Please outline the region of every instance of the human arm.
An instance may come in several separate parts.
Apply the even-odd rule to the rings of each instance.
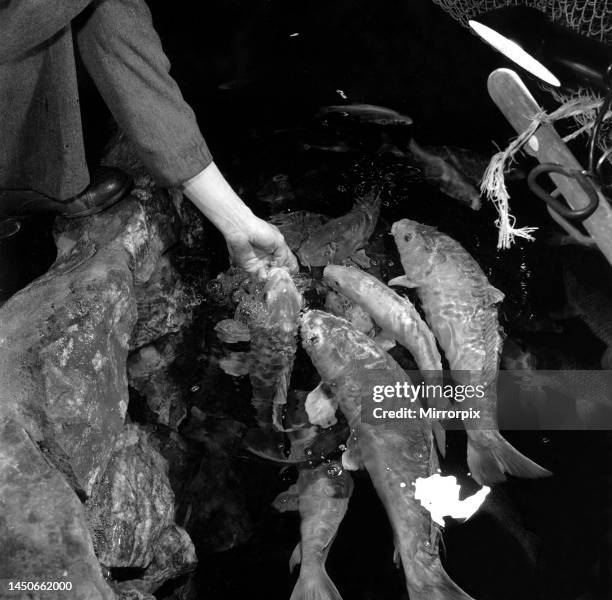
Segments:
[[[233,190],[214,163],[210,163],[204,170],[184,183],[182,187],[185,194],[196,206],[220,231],[225,237],[232,262],[250,272],[265,278],[268,269],[275,266],[286,267],[292,272],[297,272],[297,262],[287,245],[281,233],[277,228],[254,215]]]

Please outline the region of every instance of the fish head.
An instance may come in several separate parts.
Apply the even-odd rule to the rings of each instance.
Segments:
[[[330,382],[344,375],[347,369],[351,367],[350,361],[347,361],[345,351],[346,347],[342,328],[337,325],[344,324],[344,329],[350,329],[350,325],[344,320],[319,310],[310,310],[302,314],[300,321],[300,328],[302,344],[312,361],[323,381]]]
[[[427,272],[429,265],[435,257],[436,245],[436,230],[433,228],[409,219],[403,219],[394,223],[391,229],[391,234],[394,238],[406,275],[410,278],[417,278],[420,273]]]
[[[323,267],[331,263],[334,259],[339,249],[339,244],[334,240],[324,231],[321,232],[325,235],[319,235],[315,232],[303,243],[297,253],[300,261],[304,266],[311,267]]]
[[[323,274],[324,282],[332,288],[332,290],[342,293],[345,290],[355,290],[359,288],[363,280],[363,271],[357,268],[338,265],[329,265],[325,267]]]
[[[289,272],[285,268],[277,267],[271,269],[263,291],[263,295],[268,317],[271,323],[277,324],[285,322],[294,323],[303,305],[303,300],[302,296],[295,285]]]

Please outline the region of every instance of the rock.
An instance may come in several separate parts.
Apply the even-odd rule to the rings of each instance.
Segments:
[[[193,308],[201,301],[195,292],[184,285],[177,271],[172,265],[167,254],[159,260],[151,277],[145,284],[136,285],[136,295],[138,318],[130,343],[130,348],[135,349],[159,339],[171,333],[176,333],[189,325],[193,316]]]
[[[48,463],[25,429],[12,419],[8,419],[0,427],[0,539],[2,543],[2,559],[0,563],[0,597],[7,598],[4,594],[8,581],[55,581],[73,584],[70,591],[56,591],[11,593],[10,598],[62,600],[68,597],[78,600],[112,600],[115,596],[103,579],[86,526],[83,506],[61,473]]]
[[[172,216],[172,205],[165,193],[157,191],[144,202],[131,197],[105,212],[85,220],[60,223],[56,233],[58,255],[55,263],[47,273],[13,296],[0,309],[0,422],[12,414],[35,440],[47,442],[61,453],[62,463],[69,467],[77,489],[88,495],[106,466],[116,437],[122,429],[128,400],[125,364],[131,332],[136,320],[136,303],[134,297],[134,282],[144,282],[151,276],[162,253],[176,238],[176,216]]]
[[[174,495],[168,478],[166,461],[153,446],[149,440],[149,434],[137,425],[129,425],[117,441],[108,468],[102,476],[92,496],[87,503],[88,522],[97,556],[105,567],[111,569],[122,568],[143,569],[143,574],[138,580],[139,590],[148,593],[153,591],[167,580],[181,575],[194,569],[197,561],[194,548],[188,534],[174,523]],[[126,582],[122,582],[121,587],[125,588]]]
[[[178,354],[178,346],[182,340],[181,334],[169,336],[152,344],[142,347],[128,358],[128,379],[130,386],[143,396],[153,417],[153,421],[176,430],[186,415],[187,409],[184,397],[183,387],[172,374],[172,365]]]
[[[166,250],[177,242],[180,222],[167,191],[156,189],[149,178],[141,175],[131,196],[101,214],[85,219],[56,222],[57,259],[48,272],[9,299],[0,309],[0,431],[9,432],[10,445],[2,444],[0,464],[0,539],[14,548],[14,552],[2,553],[0,572],[25,579],[57,579],[65,571],[75,587],[72,598],[115,598],[102,577],[86,527],[83,509],[78,497],[85,499],[98,489],[118,440],[125,440],[123,431],[128,399],[126,364],[129,342],[137,316],[136,288],[143,287],[154,274],[165,272],[157,266]],[[171,543],[185,544],[175,550],[185,565],[195,562],[193,546],[187,547],[185,534],[176,532],[171,509],[165,506],[159,509],[166,516],[163,529],[155,528],[161,558],[155,560],[155,550],[138,547],[133,551],[142,558],[143,552],[156,567],[147,574],[155,586],[170,573],[181,571],[173,564],[170,569],[164,561]],[[160,467],[152,460],[142,462],[141,479],[158,481],[170,493],[161,500],[174,504],[166,475],[159,475]],[[129,539],[142,539],[141,524],[132,521],[123,533]],[[56,597],[45,592],[44,598]]]

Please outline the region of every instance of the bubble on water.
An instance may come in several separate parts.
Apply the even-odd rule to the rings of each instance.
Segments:
[[[194,393],[200,390],[200,386],[196,384],[197,385],[193,385],[190,389],[190,391]]]
[[[543,444],[547,444],[550,443],[550,438],[546,437],[542,437],[542,442]]]
[[[327,474],[328,476],[333,478],[338,477],[343,473],[343,470],[341,466],[337,463],[331,463],[327,468]]]
[[[305,455],[308,456],[312,456],[313,452],[311,448],[306,448],[305,451]]]
[[[405,488],[407,484],[405,482],[401,482],[400,485],[401,488]]]
[[[344,444],[340,444],[338,447],[339,450],[341,451],[345,451],[347,448],[348,447]]]

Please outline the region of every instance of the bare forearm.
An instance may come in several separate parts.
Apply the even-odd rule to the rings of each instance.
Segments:
[[[252,212],[237,195],[223,176],[215,164],[211,163],[200,173],[183,184],[183,190],[185,194],[210,221],[226,236],[239,233],[244,230],[249,222],[256,218]]]

